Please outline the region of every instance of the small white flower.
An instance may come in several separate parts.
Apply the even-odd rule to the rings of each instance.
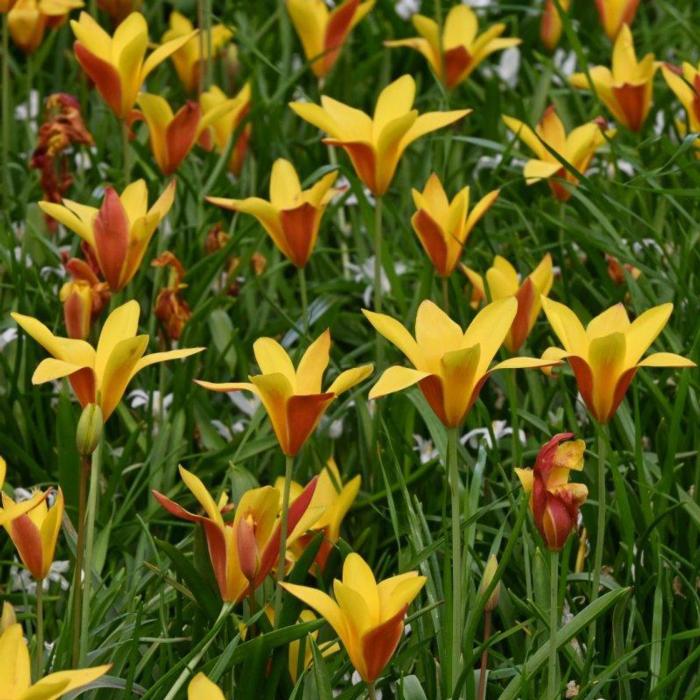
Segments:
[[[237,392],[229,392],[227,395],[235,406],[248,417],[252,417],[261,405],[260,398],[254,394],[245,393],[236,391]]]
[[[421,7],[421,0],[399,0],[395,4],[395,11],[403,20],[409,20],[412,16],[420,11]]]
[[[521,55],[520,50],[516,47],[510,47],[501,53],[499,61],[495,66],[484,66],[483,72],[487,77],[495,74],[499,76],[502,81],[512,88],[517,86],[521,60]]]
[[[666,123],[665,113],[663,111],[659,110],[656,115],[654,125],[654,133],[657,135],[662,135],[665,129]]]
[[[561,48],[557,48],[553,57],[553,61],[556,71],[567,78],[574,73],[576,66],[576,55],[573,50],[568,52]],[[552,80],[556,84],[561,85],[562,81],[557,73]]]
[[[415,445],[414,449],[418,452],[421,464],[425,464],[435,459],[439,456],[439,452],[434,446],[431,440],[423,438],[420,434],[414,434],[413,436]]]
[[[588,414],[585,403],[581,394],[578,391],[575,403],[575,412],[579,423],[584,424],[589,424],[589,419]]]
[[[14,591],[20,591],[30,595],[36,595],[36,582],[29,571],[23,567],[13,565],[10,570],[10,588]],[[61,561],[57,560],[52,563],[48,573],[42,584],[42,590],[48,591],[51,583],[55,583],[59,585],[62,591],[66,591],[70,588],[70,584],[66,576],[70,569],[70,562],[66,560]]]
[[[507,422],[502,420],[492,421],[491,430],[485,427],[471,430],[459,439],[463,445],[467,444],[473,449],[477,449],[482,439],[490,450],[493,447],[491,431],[496,442],[499,442],[502,438],[513,435],[513,429],[507,425]],[[524,446],[527,442],[525,433],[522,429],[518,429],[518,439]]]
[[[462,4],[464,4],[477,9],[490,7],[493,4],[493,0],[462,0]]]
[[[337,440],[342,436],[344,427],[344,418],[339,418],[330,422],[328,433],[329,437],[333,440]]]
[[[16,106],[15,111],[15,119],[18,121],[29,121],[34,130],[36,127],[36,122],[40,109],[40,97],[37,90],[32,89],[30,92],[29,101],[26,101]]]
[[[173,401],[173,393],[166,394],[161,402],[161,392],[153,389],[152,396],[152,413],[153,417],[166,416]],[[151,404],[151,394],[142,389],[135,389],[128,394],[127,400],[132,409],[147,407]]]
[[[18,332],[16,327],[10,327],[0,333],[0,351],[4,349],[8,344],[16,340],[18,336]]]
[[[363,293],[363,301],[366,307],[370,307],[374,291],[375,257],[372,256],[359,265],[355,263],[348,263],[348,268],[353,277],[356,282],[361,282],[365,281],[369,282]],[[381,269],[381,287],[384,295],[389,294],[391,290],[391,285],[384,269]],[[406,270],[405,263],[397,262],[394,268],[397,275],[402,275]]]
[[[492,156],[487,156],[487,155],[479,157],[473,173],[475,178],[481,170],[493,170],[500,165],[504,157],[499,153]]]

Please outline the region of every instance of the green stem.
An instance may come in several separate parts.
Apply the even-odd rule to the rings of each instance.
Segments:
[[[10,69],[9,36],[8,13],[2,13],[2,110],[1,114],[2,124],[2,150],[3,188],[3,199],[5,203],[6,211],[9,216],[9,207],[11,200],[11,185],[9,164],[10,116]]]
[[[486,682],[488,663],[488,643],[490,638],[491,630],[492,612],[488,609],[484,614],[484,646],[481,659],[479,679],[478,700],[486,700]]]
[[[121,124],[122,145],[123,157],[124,185],[125,187],[130,184],[131,162],[131,158],[129,136],[129,127],[126,121],[122,119]]]
[[[449,427],[447,431],[447,469],[449,478],[451,494],[451,528],[452,550],[452,646],[451,653],[452,667],[451,690],[455,689],[460,673],[460,654],[462,639],[462,617],[461,582],[462,578],[461,549],[461,524],[459,482],[457,449],[458,437],[458,431],[456,427]]]
[[[368,700],[377,700],[376,690],[374,682],[369,682],[367,685],[368,696]]]
[[[286,455],[284,484],[280,528],[280,545],[277,572],[277,579],[278,585],[275,598],[275,624],[279,627],[281,614],[282,600],[282,589],[279,584],[284,581],[286,558],[289,501],[294,460],[293,456]]]
[[[299,267],[298,270],[299,283],[302,311],[302,327],[304,336],[308,337],[310,323],[308,305],[307,284],[306,280],[305,267]]]
[[[86,578],[83,572],[83,568],[85,544],[85,515],[87,495],[87,487],[91,466],[91,459],[83,456],[80,467],[78,514],[78,532],[76,550],[76,556],[74,576],[74,592],[72,638],[72,661],[73,667],[78,667],[80,658],[80,636],[82,612],[83,583]]]
[[[382,223],[383,198],[378,196],[375,203],[374,220],[374,309],[378,314],[382,312],[383,291],[382,288],[382,246],[383,242]],[[383,338],[380,334],[376,334],[376,369],[383,369],[383,350],[384,352]]]
[[[36,592],[35,596],[36,612],[36,631],[35,666],[35,681],[39,681],[42,675],[43,665],[44,641],[44,627],[43,604],[43,580],[36,581]]]
[[[557,671],[557,653],[556,638],[559,617],[558,612],[558,588],[559,556],[558,552],[550,551],[550,605],[549,628],[548,682],[548,689],[547,696],[548,700],[557,700],[558,694]]]

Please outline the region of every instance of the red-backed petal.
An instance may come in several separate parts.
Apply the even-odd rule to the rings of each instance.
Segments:
[[[403,620],[408,606],[405,606],[391,618],[364,635],[362,639],[362,651],[366,666],[367,678],[364,679],[368,682],[375,681],[392,657],[402,637],[404,626]]]
[[[360,0],[346,0],[342,5],[338,6],[336,10],[330,14],[325,36],[324,45],[325,53],[323,59],[324,69],[324,73],[330,71],[337,59],[341,48],[350,30],[352,21],[356,11],[360,3]]]
[[[421,209],[416,212],[412,218],[413,227],[425,251],[440,276],[447,276],[453,271],[447,267],[447,245],[442,230],[435,220],[424,210]]]
[[[307,202],[297,208],[280,210],[280,219],[283,231],[286,238],[288,247],[293,256],[290,260],[296,267],[305,267],[312,250],[312,246],[316,238],[315,233],[319,224],[318,209]]]
[[[443,58],[445,74],[445,83],[448,88],[451,88],[458,84],[461,76],[471,63],[472,59],[471,55],[464,46],[458,46],[444,52]]]
[[[73,390],[81,405],[83,407],[96,401],[96,389],[94,372],[90,367],[86,367],[70,375],[68,378]]]
[[[535,298],[535,290],[531,279],[528,276],[515,295],[518,303],[518,307],[516,315],[511,327],[511,343],[510,352],[514,353],[518,351],[526,339],[529,333],[529,324],[532,306]]]
[[[610,411],[605,421],[608,422],[615,414],[626,393],[628,388],[636,373],[638,367],[633,367],[624,372],[619,379],[616,385]]]
[[[164,174],[169,175],[173,173],[188,154],[196,141],[197,131],[201,118],[201,109],[198,103],[189,100],[175,115],[166,130],[165,139],[167,151],[167,161]]]
[[[295,456],[301,448],[308,437],[314,430],[320,418],[329,404],[335,397],[335,393],[326,393],[310,395],[294,395],[287,402],[286,406],[288,429],[288,443],[285,447],[285,455]]]
[[[589,410],[596,420],[602,423],[606,422],[605,417],[597,416],[595,410],[593,400],[593,376],[590,367],[581,357],[576,356],[572,356],[568,358],[569,363],[573,370],[576,377],[578,388]]]
[[[325,144],[342,146],[347,153],[351,160],[358,176],[369,189],[376,195],[382,195],[383,192],[377,192],[376,169],[375,155],[371,146],[366,143],[358,142],[342,142],[331,139],[322,139]]]
[[[200,522],[205,519],[201,516],[191,513],[175,502],[163,494],[152,488],[152,494],[163,508],[176,517],[191,522]]]
[[[128,115],[123,114],[121,82],[119,74],[113,66],[94,55],[82,44],[76,40],[74,44],[74,51],[77,59],[100,93],[105,101],[118,117],[123,118]]]
[[[101,269],[111,289],[117,292],[121,287],[121,277],[129,246],[129,236],[130,226],[128,216],[118,195],[113,188],[109,187],[105,191],[104,199],[93,225],[96,252]]]
[[[419,387],[435,414],[444,425],[448,425],[444,407],[444,397],[442,385],[440,378],[435,375],[431,375],[419,381]]]
[[[24,514],[13,520],[10,524],[11,537],[24,564],[35,579],[40,580],[44,578],[43,565],[43,551],[40,531],[28,515]]]
[[[631,130],[636,132],[640,130],[643,124],[645,115],[645,85],[636,85],[624,84],[622,87],[612,87],[613,92],[622,112],[625,114],[627,121],[627,127]]]

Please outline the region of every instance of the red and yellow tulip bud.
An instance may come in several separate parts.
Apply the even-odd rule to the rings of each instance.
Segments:
[[[313,588],[287,583],[281,584],[285,589],[321,615],[332,627],[342,642],[355,669],[366,682],[373,682],[378,677],[393,655],[402,637],[406,610],[425,584],[426,578],[414,571],[401,574],[377,583],[372,571],[365,561],[356,553],[352,553],[344,560],[342,580],[335,579],[333,585],[335,601],[325,593]]]
[[[552,328],[564,347],[549,347],[542,356],[547,359],[567,359],[576,377],[579,390],[592,416],[601,424],[607,423],[614,415],[638,369],[644,367],[670,367],[679,368],[694,367],[695,363],[677,354],[664,352],[654,353],[642,359],[644,354],[666,325],[673,309],[673,304],[666,303],[647,310],[631,322],[623,305],[618,303],[591,320],[585,328],[571,309],[560,303],[543,298],[543,308]]]
[[[242,212],[254,216],[267,232],[279,250],[297,267],[305,266],[315,246],[322,216],[328,203],[337,193],[332,187],[337,175],[337,171],[327,173],[310,188],[302,191],[300,180],[293,166],[289,161],[279,158],[273,165],[270,182],[270,201],[255,197],[248,198],[243,200],[214,197],[206,197],[208,202],[229,210]]]
[[[230,108],[211,121],[209,129],[203,133],[200,142],[206,148],[213,148],[219,153],[225,152],[231,138],[235,136],[235,142],[232,148],[228,166],[230,172],[236,176],[240,174],[245,159],[252,130],[252,126],[249,122],[241,127],[250,110],[251,94],[251,83],[246,83],[236,96],[230,99]],[[212,110],[217,110],[219,106],[229,100],[219,87],[213,86],[209,90],[200,94],[200,105],[205,116]]]
[[[556,361],[525,357],[510,358],[491,367],[491,363],[502,344],[516,316],[518,305],[514,296],[490,303],[479,312],[465,331],[431,301],[425,300],[419,305],[415,326],[415,340],[400,322],[386,315],[364,310],[364,314],[377,331],[400,349],[415,368],[396,366],[389,367],[370,391],[369,398],[372,399],[403,390],[417,383],[436,416],[448,427],[456,427],[460,425],[476,400],[485,382],[495,370],[542,367]]]
[[[408,146],[416,140],[427,134],[456,122],[470,113],[471,109],[440,112],[431,112],[420,115],[413,107],[415,96],[415,80],[409,75],[404,75],[384,88],[380,94],[372,117],[326,96],[321,96],[321,106],[309,103],[295,102],[289,105],[300,117],[328,134],[323,142],[329,145],[342,147],[347,153],[360,180],[377,196],[383,195],[390,185],[401,157]]]
[[[2,11],[8,13],[7,19],[9,31],[15,44],[26,54],[31,54],[40,46],[44,38],[46,29],[56,27],[63,23],[71,11],[84,6],[84,2],[80,0],[17,0],[8,4]]]
[[[106,188],[101,208],[84,205],[65,199],[62,204],[44,201],[38,203],[44,213],[54,218],[78,235],[89,246],[104,277],[113,293],[123,289],[138,271],[149,243],[156,229],[173,205],[175,190],[175,181],[171,182],[157,201],[148,210],[148,193],[144,180],[139,180],[126,187],[120,196],[111,186]],[[80,272],[87,274],[86,269],[80,265]]]
[[[224,519],[222,513],[231,509],[225,496],[217,503],[197,476],[179,466],[181,478],[200,504],[206,515],[202,516],[188,511],[158,491],[153,490],[153,495],[164,508],[174,516],[187,521],[201,524],[204,528],[210,559],[223,602],[239,602],[257,588],[272,570],[278,559],[281,536],[281,529],[278,515],[280,496],[278,489],[267,486],[246,491],[236,506],[233,520]],[[290,503],[288,514],[288,542],[294,542],[298,532],[305,531],[318,514],[310,505],[317,483],[315,478],[305,488],[299,496]]]
[[[446,277],[452,273],[461,255],[462,251],[473,228],[498,198],[500,190],[493,190],[476,203],[470,212],[470,187],[464,187],[450,202],[437,175],[433,173],[428,180],[422,193],[412,189],[413,200],[417,210],[411,220],[412,226],[423,248],[430,259],[438,275]]]
[[[478,34],[478,17],[471,7],[459,3],[449,11],[446,17],[441,38],[439,24],[434,20],[420,14],[413,15],[412,22],[420,36],[408,39],[384,41],[386,47],[409,47],[421,53],[426,59],[435,76],[450,90],[467,79],[479,64],[485,60],[492,53],[519,45],[522,41],[517,38],[501,38],[501,34],[505,31],[506,25],[501,23],[495,24],[486,29],[482,34]]]
[[[605,258],[608,274],[611,280],[618,286],[624,284],[626,280],[625,273],[635,280],[641,276],[641,270],[630,263],[622,263],[613,255],[605,253]]]
[[[187,37],[186,43],[170,55],[179,78],[186,92],[195,92],[200,84],[203,66],[207,60],[215,58],[224,48],[233,36],[233,32],[222,24],[213,26],[209,32],[202,30],[197,34],[190,20],[178,11],[173,11],[169,18],[169,28],[162,37],[162,45],[166,45],[171,41]]]
[[[540,24],[540,39],[548,51],[553,51],[559,43],[563,28],[562,18],[554,0],[545,0],[542,12]],[[559,0],[559,4],[563,12],[568,12],[571,4],[571,0]]]
[[[550,152],[548,148],[558,154],[561,159],[568,163],[578,172],[585,173],[596,150],[615,134],[614,130],[606,130],[600,120],[594,120],[576,128],[567,134],[564,127],[553,106],[549,106],[545,111],[535,130],[519,120],[509,116],[502,116],[505,125],[537,156],[525,163],[524,174],[527,186],[543,180],[547,181],[554,196],[561,201],[567,201],[571,196],[571,191],[561,183],[562,179],[575,187],[578,183],[578,178],[562,165],[561,161]]]
[[[37,492],[29,499],[5,508],[0,508],[0,526],[6,526],[16,518],[24,514],[38,505],[38,503],[46,497],[46,493]],[[4,458],[0,456],[0,491],[3,487],[6,475],[6,462]]]
[[[76,58],[107,104],[119,119],[129,119],[139,91],[149,75],[156,67],[188,42],[197,32],[181,36],[158,47],[146,59],[145,55],[148,45],[148,26],[143,15],[138,12],[132,12],[117,28],[112,36],[103,30],[95,20],[83,11],[78,21],[70,21],[77,40],[73,45]]]
[[[376,0],[368,0],[363,3],[358,0],[345,0],[329,10],[325,0],[286,0],[287,9],[293,25],[301,41],[305,55],[315,75],[319,78],[325,77],[332,69],[339,57],[341,50],[353,28],[361,21],[374,6]]]
[[[63,304],[64,320],[68,337],[78,339],[85,339],[89,336],[93,322],[100,314],[111,296],[107,283],[100,281],[90,265],[84,261],[73,257],[64,266],[71,276],[71,280],[65,283],[61,288],[59,295],[60,300]]]
[[[30,656],[21,625],[15,622],[4,628],[0,634],[0,691],[3,700],[54,700],[89,684],[109,671],[111,664],[78,670],[69,670],[52,673],[32,684]]]
[[[117,24],[121,23],[127,16],[133,12],[140,10],[144,0],[97,0],[97,4],[98,8],[110,16],[113,22]]]
[[[680,69],[667,63],[662,66],[662,72],[664,79],[686,111],[688,125],[682,123],[678,124],[681,135],[685,136],[689,128],[691,132],[700,133],[700,63],[697,68],[685,61]],[[695,139],[695,156],[700,158],[700,139]]]
[[[148,335],[137,335],[140,310],[139,303],[133,300],[113,310],[107,318],[102,329],[96,349],[85,341],[56,336],[42,323],[35,318],[12,312],[12,318],[53,356],[39,363],[32,377],[32,383],[36,385],[67,377],[82,407],[95,402],[101,407],[105,423],[116,408],[132,378],[145,367],[168,360],[183,358],[201,352],[204,348],[181,349],[144,355],[149,341]]]
[[[599,15],[600,21],[608,38],[613,41],[617,38],[623,25],[631,25],[635,17],[640,0],[595,0],[595,4]]]
[[[367,378],[373,372],[373,364],[367,364],[341,372],[326,390],[322,390],[323,375],[328,365],[331,342],[330,330],[326,330],[307,349],[296,368],[286,350],[272,338],[259,338],[254,344],[253,349],[261,374],[248,377],[250,382],[217,383],[195,380],[204,388],[218,392],[249,391],[259,396],[267,412],[281,449],[288,456],[295,456],[301,448],[330,404],[341,394]]]
[[[574,88],[590,89],[589,76],[597,95],[616,120],[625,127],[636,132],[640,131],[651,108],[654,76],[659,65],[655,60],[654,54],[650,53],[646,54],[641,61],[637,61],[633,38],[629,28],[625,23],[617,36],[613,49],[612,70],[604,66],[596,66],[591,68],[588,75],[584,73],[573,74],[570,78],[570,83]]]
[[[41,581],[46,577],[53,562],[56,545],[61,526],[64,509],[64,497],[60,488],[56,491],[54,503],[50,506],[47,505],[48,492],[44,493],[42,497],[34,508],[5,524],[5,528],[13,542],[23,563],[37,581]],[[17,505],[10,497],[2,493],[3,510],[8,511],[14,509]]]
[[[581,440],[571,440],[573,433],[562,433],[555,436],[542,447],[538,453],[534,469],[515,469],[526,493],[530,494],[530,506],[536,526],[549,550],[557,552],[563,548],[567,539],[577,524],[579,508],[587,500],[588,490],[584,484],[569,483],[570,470],[582,471],[584,464],[585,441]]]
[[[518,303],[516,315],[503,343],[510,353],[517,353],[529,335],[541,310],[541,297],[549,294],[553,280],[553,272],[551,254],[546,254],[536,268],[521,282],[520,277],[514,267],[502,256],[495,256],[492,267],[486,272],[486,279],[466,266],[462,268],[474,288],[472,299],[476,301],[476,307],[483,300],[488,298],[494,301],[514,296]]]
[[[215,684],[203,673],[199,672],[193,677],[188,686],[187,695],[187,700],[225,700],[224,694],[219,687]]]

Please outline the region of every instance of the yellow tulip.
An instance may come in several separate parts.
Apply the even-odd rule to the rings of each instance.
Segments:
[[[28,54],[33,53],[43,41],[46,29],[59,26],[73,9],[81,8],[85,3],[81,0],[18,0],[1,10],[8,13],[7,20],[10,33],[15,44],[23,51]]]
[[[138,271],[153,234],[172,206],[175,193],[175,181],[171,182],[156,202],[148,210],[148,192],[144,179],[129,184],[119,196],[111,186],[106,188],[102,205],[99,209],[65,199],[62,204],[44,201],[38,203],[42,211],[58,221],[77,234],[91,249],[103,275],[112,291],[119,291],[127,285]]]
[[[493,301],[514,296],[518,303],[517,313],[503,343],[510,353],[514,353],[518,351],[527,338],[533,327],[541,308],[541,297],[549,294],[553,280],[553,272],[551,254],[546,254],[538,265],[522,283],[516,269],[502,256],[495,256],[492,267],[486,272],[486,280],[472,269],[463,265],[463,270],[474,288],[472,307],[476,308],[484,300],[489,299]]]
[[[326,330],[307,349],[296,368],[286,350],[275,339],[263,337],[255,341],[253,349],[261,374],[249,377],[250,382],[217,383],[195,380],[204,388],[218,392],[249,391],[259,396],[267,412],[282,451],[288,456],[296,455],[315,428],[320,418],[335,398],[367,378],[373,372],[373,364],[367,364],[341,372],[326,390],[322,392],[322,379],[329,362],[331,339],[330,331]]]
[[[324,0],[285,0],[291,21],[302,43],[305,55],[315,75],[320,78],[325,77],[331,70],[338,59],[342,48],[351,31],[367,14],[374,6],[375,0],[362,1],[358,0],[345,0],[329,10]]]
[[[655,60],[654,54],[648,52],[641,61],[637,61],[633,38],[629,27],[624,24],[615,41],[612,60],[612,70],[604,66],[594,66],[589,70],[590,80],[599,98],[617,121],[627,128],[635,132],[640,131],[651,108],[654,76],[659,64]],[[585,73],[575,73],[570,78],[570,83],[574,88],[590,89],[589,78]]]
[[[473,228],[498,198],[500,190],[493,190],[476,203],[470,212],[470,187],[464,187],[450,203],[438,175],[433,173],[429,178],[422,193],[414,189],[412,191],[413,200],[417,210],[411,220],[412,226],[423,248],[440,276],[447,277],[452,273],[460,257],[464,246]]]
[[[607,423],[614,415],[638,369],[642,367],[673,367],[677,368],[694,367],[695,363],[688,359],[673,353],[663,352],[654,353],[642,359],[644,354],[666,325],[674,307],[669,303],[650,308],[631,323],[623,304],[617,304],[591,320],[585,328],[572,310],[562,304],[543,297],[543,308],[554,332],[562,343],[563,348],[551,347],[544,352],[543,359],[567,359],[576,377],[579,390],[592,416],[601,424]]]
[[[30,670],[30,657],[21,624],[15,623],[7,626],[0,634],[0,699],[5,700],[55,700],[72,691],[84,687],[106,673],[110,669],[111,664],[78,670],[69,670],[52,673],[32,684]]]
[[[49,507],[47,503],[48,493],[40,494],[40,498],[36,506],[24,514],[14,518],[4,525],[18,552],[23,563],[37,581],[42,581],[48,574],[54,558],[56,544],[60,530],[64,509],[64,497],[60,487],[56,493],[55,502]],[[3,493],[2,498],[3,510],[10,511],[18,506],[10,497]]]
[[[120,119],[127,119],[130,115],[142,85],[153,69],[186,44],[197,32],[178,37],[158,47],[145,59],[145,55],[148,44],[148,27],[144,16],[138,12],[132,12],[115,30],[113,37],[103,30],[95,20],[83,11],[77,21],[70,21],[77,40],[74,45],[76,58],[107,104]]]
[[[415,340],[401,323],[388,316],[364,310],[364,314],[376,330],[404,353],[414,367],[392,366],[386,370],[370,392],[370,399],[397,392],[417,384],[436,415],[448,427],[458,427],[474,403],[486,379],[496,370],[541,367],[557,361],[549,361],[528,357],[513,357],[490,367],[491,362],[501,346],[516,316],[518,304],[514,296],[491,303],[482,309],[464,331],[430,300],[423,301],[418,308],[415,327]]]
[[[187,92],[195,92],[200,82],[203,63],[208,59],[216,56],[232,38],[233,32],[225,26],[220,24],[212,27],[208,34],[202,30],[197,37],[192,22],[178,11],[172,11],[169,18],[169,28],[162,37],[162,44],[166,45],[171,41],[187,37],[186,43],[170,55],[179,78]]]
[[[330,136],[322,141],[329,145],[343,147],[351,160],[358,177],[377,196],[383,195],[389,187],[402,154],[409,145],[426,134],[451,124],[470,113],[471,109],[441,112],[431,112],[419,115],[417,110],[412,108],[415,97],[415,82],[410,75],[404,75],[384,88],[379,97],[372,117],[360,111],[326,96],[321,96],[321,106],[309,103],[295,102],[290,104],[291,108],[303,119],[316,126]]]
[[[200,672],[193,677],[188,686],[188,700],[225,700],[224,696],[219,687],[210,680],[204,673]]]
[[[37,492],[28,500],[15,504],[11,507],[7,508],[0,508],[0,526],[5,526],[10,523],[16,518],[22,515],[35,507],[45,497],[46,493]],[[0,490],[2,489],[6,474],[6,462],[4,458],[0,456]]]
[[[314,588],[287,583],[281,584],[285,589],[321,615],[331,625],[343,644],[354,667],[366,682],[373,682],[380,674],[393,655],[401,639],[406,611],[425,584],[426,578],[413,571],[398,575],[377,583],[372,571],[365,561],[357,554],[352,553],[344,560],[342,580],[334,580],[335,602],[330,596]]]
[[[606,34],[611,41],[616,39],[623,25],[631,25],[634,19],[640,0],[595,0],[600,20]]]
[[[398,40],[384,41],[386,47],[409,47],[421,53],[436,76],[449,90],[467,79],[476,67],[491,54],[520,44],[521,40],[517,38],[499,38],[506,28],[505,24],[500,23],[492,25],[482,34],[478,35],[478,19],[474,11],[467,5],[460,4],[451,8],[446,17],[441,38],[439,25],[436,21],[420,14],[413,15],[412,22],[420,37]]]
[[[700,133],[700,63],[697,68],[688,62],[684,62],[681,70],[669,64],[662,65],[662,73],[666,82],[683,106],[687,115],[688,125],[691,132]],[[683,136],[688,132],[685,123],[678,123],[679,131]],[[696,156],[700,158],[700,138],[694,142]]]
[[[116,408],[131,379],[144,368],[163,361],[184,358],[204,350],[200,348],[181,349],[144,355],[149,341],[148,335],[137,335],[140,308],[138,302],[132,300],[117,308],[106,318],[96,349],[85,341],[55,336],[44,324],[34,318],[17,313],[10,314],[17,323],[53,356],[40,362],[31,379],[34,385],[67,377],[82,407],[92,403],[99,404],[105,422]]]
[[[321,218],[329,201],[339,192],[331,188],[337,176],[337,171],[328,173],[321,178],[309,189],[302,190],[300,181],[294,166],[287,160],[280,158],[275,161],[272,168],[270,183],[270,201],[253,196],[243,200],[214,197],[206,197],[208,202],[229,210],[242,212],[254,216],[267,232],[279,250],[298,268],[306,265],[316,243]]]

